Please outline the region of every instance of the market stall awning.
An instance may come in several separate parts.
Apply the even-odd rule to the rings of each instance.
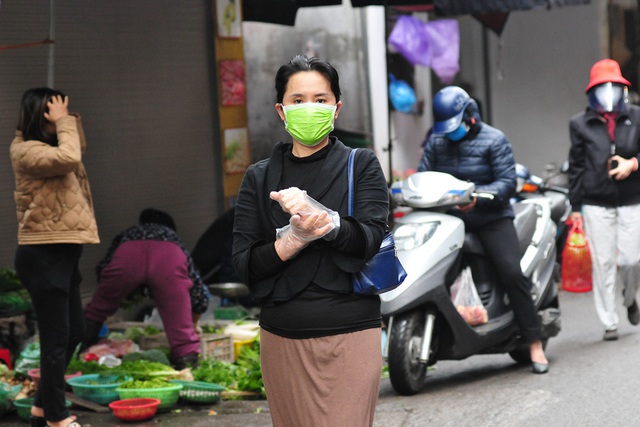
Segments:
[[[293,26],[295,24],[295,20],[298,9],[302,7],[316,7],[342,4],[342,0],[243,0],[242,5],[243,21],[252,21],[270,23]]]
[[[589,4],[591,0],[343,0],[350,1],[353,7],[380,6],[398,7],[408,11],[435,11],[436,15],[441,16],[473,15],[484,24],[498,33],[501,32],[509,12],[513,11],[537,9]],[[298,9],[304,7],[316,7],[342,4],[342,0],[244,0],[242,5],[244,21],[252,21],[272,23],[286,25],[294,25]]]

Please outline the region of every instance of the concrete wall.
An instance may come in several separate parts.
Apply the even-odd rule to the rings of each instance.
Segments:
[[[485,79],[488,72],[490,91],[492,124],[503,130],[513,146],[517,161],[526,164],[533,173],[541,174],[547,162],[560,163],[566,159],[568,150],[568,119],[587,106],[584,92],[591,64],[605,56],[607,43],[605,2],[593,1],[590,5],[528,11],[511,12],[501,38],[488,32],[488,60],[484,59],[483,26],[471,16],[458,17],[461,36],[460,69],[455,84],[467,83],[473,87],[473,96],[479,99],[485,109],[489,107],[485,94]],[[346,0],[343,5],[299,9],[295,27],[244,22],[249,102],[250,130],[254,160],[267,157],[274,140],[288,138],[273,110],[274,98],[273,77],[277,68],[297,53],[316,53],[332,62],[340,72],[344,106],[337,127],[367,132],[373,130],[376,149],[387,178],[391,179],[388,154],[385,150],[389,131],[393,145],[392,168],[399,174],[418,165],[422,141],[432,122],[430,103],[432,91],[443,86],[428,68],[416,66],[414,88],[417,95],[425,104],[421,115],[390,112],[390,128],[380,124],[387,119],[388,110],[380,95],[386,96],[386,63],[383,55],[371,50],[384,48],[379,39],[384,35],[383,9],[376,6],[353,10]],[[416,14],[421,18],[426,20],[425,14]]]
[[[113,237],[125,228],[136,223],[140,209],[152,206],[171,212],[187,246],[192,248],[198,238],[218,215],[221,185],[217,174],[220,161],[216,127],[217,117],[211,80],[212,14],[209,0],[161,1],[86,0],[70,2],[57,0],[55,10],[55,85],[69,96],[71,109],[82,114],[88,146],[84,159],[93,192],[98,225],[102,244],[85,246],[81,264],[85,288],[90,290],[96,285],[94,267],[104,255]],[[13,196],[14,182],[8,149],[16,127],[21,96],[27,88],[47,85],[48,47],[39,46],[0,52],[0,131],[4,149],[0,158],[0,267],[13,267],[17,228]],[[49,0],[3,1],[0,11],[0,46],[43,40],[48,34]]]
[[[290,136],[284,131],[283,125],[274,108],[276,100],[274,80],[277,69],[298,54],[317,55],[329,61],[339,72],[343,106],[338,120],[335,124],[336,128],[358,132],[370,131],[371,126],[370,119],[366,61],[361,34],[363,18],[360,10],[352,8],[348,1],[342,5],[311,8],[300,8],[297,14],[296,24],[294,27],[246,21],[243,25],[246,66],[249,127],[253,161],[268,157],[274,143],[280,140],[290,140]]]
[[[542,174],[545,163],[552,162],[560,163],[568,157],[569,144],[568,122],[570,117],[586,108],[587,102],[584,90],[588,82],[590,69],[593,63],[606,56],[606,24],[604,2],[594,1],[589,5],[543,10],[511,12],[504,31],[500,39],[493,33],[489,34],[489,46],[490,58],[488,66],[491,88],[493,125],[504,131],[513,147],[516,160],[528,166],[532,173]],[[460,18],[461,36],[461,70],[459,78],[473,84],[475,93],[486,107],[482,47],[482,26],[471,17]]]

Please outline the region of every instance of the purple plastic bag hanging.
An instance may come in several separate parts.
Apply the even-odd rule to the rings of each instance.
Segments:
[[[414,65],[420,65],[431,67],[443,83],[450,83],[459,69],[459,30],[457,20],[453,19],[443,19],[425,23],[419,19],[408,15],[402,15],[398,19],[389,37],[388,42],[409,61]]]

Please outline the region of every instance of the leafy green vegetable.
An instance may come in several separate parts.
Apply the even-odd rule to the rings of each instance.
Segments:
[[[104,372],[109,370],[110,368],[99,364],[95,361],[85,361],[79,358],[73,357],[69,363],[66,373],[71,374],[75,373],[79,371],[86,375],[87,374],[95,374]]]
[[[127,381],[121,384],[120,384],[119,388],[128,389],[144,389],[163,388],[172,386],[174,385],[165,380],[158,378],[147,380],[137,380]]]
[[[236,363],[243,369],[238,377],[237,384],[237,389],[243,391],[251,391],[265,393],[264,386],[262,378],[260,362],[260,343],[258,338],[252,343],[241,347],[238,357],[238,361]]]
[[[20,280],[19,280],[15,271],[11,269],[5,268],[0,268],[0,291],[10,291],[17,290],[22,288],[22,284]]]
[[[130,339],[134,342],[138,343],[139,341],[145,334],[143,329],[139,327],[128,327],[123,333],[124,338],[129,339]]]
[[[236,381],[234,373],[238,366],[228,362],[212,359],[202,359],[199,363],[197,368],[192,371],[195,381],[201,381],[218,384],[228,388]]]
[[[137,380],[145,380],[154,377],[168,377],[177,375],[178,371],[165,364],[147,360],[141,359],[137,360],[124,361],[120,366],[113,368],[110,372],[123,376],[127,376]]]
[[[24,289],[17,290],[0,292],[0,307],[6,309],[10,309],[23,311],[27,311],[32,309],[32,304],[28,292]]]
[[[202,328],[202,333],[219,334],[224,334],[224,329],[218,326],[203,324],[199,326]]]
[[[213,359],[205,359],[201,360],[197,368],[192,371],[195,380],[218,384],[232,390],[257,392],[265,394],[260,365],[260,344],[258,339],[249,345],[243,346],[240,351],[236,363],[225,362]]]
[[[156,349],[151,349],[143,351],[133,353],[125,355],[122,359],[124,363],[125,362],[139,360],[143,360],[160,363],[169,366],[170,362],[169,360],[163,351]]]

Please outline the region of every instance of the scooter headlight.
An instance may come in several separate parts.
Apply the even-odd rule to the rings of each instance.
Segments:
[[[439,221],[432,222],[403,224],[396,228],[393,234],[396,247],[397,250],[412,250],[426,243],[434,234],[440,223]]]

